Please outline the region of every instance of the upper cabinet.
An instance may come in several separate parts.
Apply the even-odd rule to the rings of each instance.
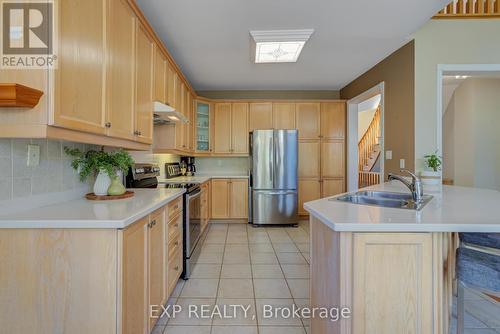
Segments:
[[[249,114],[249,130],[252,131],[258,129],[273,129],[272,103],[250,103]]]
[[[295,103],[273,103],[273,128],[278,129],[296,129],[296,108]]]
[[[99,134],[105,134],[106,130],[105,123],[104,96],[105,74],[105,29],[106,31],[105,20],[107,8],[103,6],[101,0],[59,1],[59,35],[60,39],[58,61],[58,68],[55,72],[55,108],[53,116],[53,125],[64,128]]]
[[[327,102],[321,103],[321,137],[324,139],[345,139],[346,123],[346,103],[342,101],[337,102]]]
[[[166,71],[167,62],[164,56],[159,47],[155,47],[154,58],[154,101],[165,103],[167,101],[166,94],[167,96],[166,81],[167,69]]]
[[[210,130],[212,126],[211,117],[211,112],[210,103],[197,100],[195,103],[195,110],[196,110],[194,123],[195,127],[195,148],[196,152],[203,153],[210,153],[212,149],[211,146],[211,132]]]
[[[249,108],[247,103],[233,103],[232,106],[231,133],[231,138],[232,148],[231,153],[236,154],[248,154],[249,139],[248,118],[248,112]]]
[[[248,155],[248,139],[249,135],[248,124],[248,112],[249,108],[247,103],[215,103],[214,118],[214,153],[224,155],[230,154],[239,155]]]
[[[150,144],[152,142],[153,128],[153,105],[152,101],[153,87],[153,49],[154,45],[145,31],[143,27],[140,24],[137,29],[136,40],[136,71],[135,75],[136,81],[136,91],[135,120],[136,128],[135,133],[139,141]]]
[[[108,134],[113,137],[134,140],[134,136],[135,126],[134,122],[135,116],[135,99],[135,49],[136,19],[134,14],[127,4],[122,0],[109,0],[108,5],[109,11],[113,10],[114,15],[110,16],[107,22],[108,26],[107,34],[108,44],[107,66],[106,105],[106,123],[108,126]]]
[[[320,103],[296,103],[296,121],[297,127],[299,131],[299,139],[319,139],[320,135]]]

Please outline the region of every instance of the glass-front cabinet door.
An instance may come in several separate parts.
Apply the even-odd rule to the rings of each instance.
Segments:
[[[210,115],[210,104],[199,100],[196,103],[196,151],[209,153],[210,151]]]

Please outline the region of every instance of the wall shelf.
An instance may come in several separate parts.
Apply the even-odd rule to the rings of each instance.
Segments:
[[[42,91],[33,88],[18,84],[14,83],[0,83],[0,107],[23,108],[31,108],[35,107],[38,103],[43,93]]]

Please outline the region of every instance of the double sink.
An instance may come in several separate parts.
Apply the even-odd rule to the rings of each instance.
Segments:
[[[332,201],[340,201],[355,204],[374,206],[391,208],[395,208],[415,210],[421,210],[433,197],[429,195],[424,195],[421,201],[418,202],[414,201],[410,193],[402,193],[379,191],[357,191],[359,192],[344,195],[330,199]]]

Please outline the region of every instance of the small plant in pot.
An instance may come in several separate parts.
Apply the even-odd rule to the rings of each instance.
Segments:
[[[437,151],[432,154],[426,155],[424,156],[425,160],[425,164],[426,170],[422,171],[421,177],[423,184],[432,185],[439,185],[441,182],[441,166],[442,164],[441,157],[437,155]]]
[[[96,176],[93,188],[95,195],[122,195],[126,190],[122,183],[118,172],[127,173],[129,168],[134,162],[129,153],[123,150],[119,150],[112,152],[105,152],[102,148],[100,151],[92,150],[84,152],[79,149],[75,148],[64,147],[65,153],[74,158],[71,164],[74,169],[78,171],[80,179],[83,183],[89,176]]]

